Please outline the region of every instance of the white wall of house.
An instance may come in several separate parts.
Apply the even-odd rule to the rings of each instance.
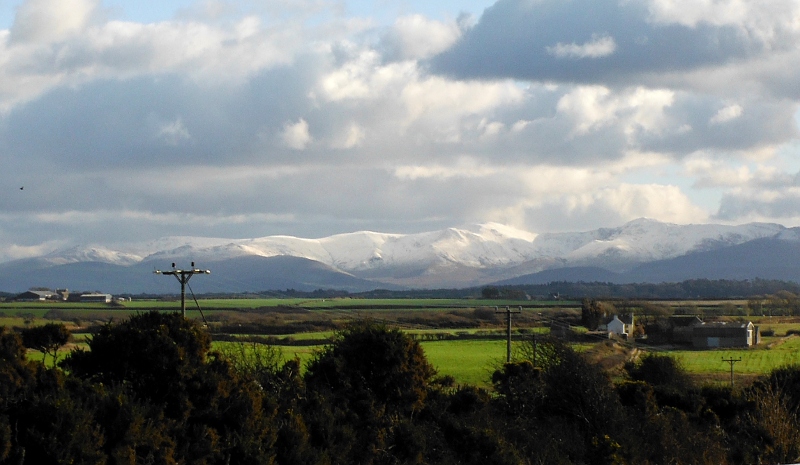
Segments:
[[[630,332],[630,325],[627,325],[623,322],[615,315],[611,321],[607,325],[607,331],[619,335],[628,335]]]

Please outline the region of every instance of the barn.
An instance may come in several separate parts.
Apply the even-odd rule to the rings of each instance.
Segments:
[[[692,343],[695,348],[739,347],[747,347],[755,345],[760,342],[760,332],[759,327],[750,322],[743,323],[739,322],[718,322],[716,323],[706,323],[698,325],[692,327]]]

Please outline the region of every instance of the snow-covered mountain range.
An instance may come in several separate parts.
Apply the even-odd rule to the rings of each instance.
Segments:
[[[34,258],[0,264],[0,291],[19,291],[33,286],[66,287],[113,292],[170,292],[174,286],[152,276],[152,269],[167,269],[173,261],[184,268],[191,260],[213,272],[192,282],[201,292],[239,292],[291,288],[300,289],[333,288],[360,290],[379,288],[430,288],[478,286],[496,282],[539,282],[543,276],[554,276],[554,270],[569,281],[569,270],[581,270],[581,280],[587,280],[586,270],[595,270],[599,280],[627,282],[660,281],[661,275],[679,278],[742,279],[757,278],[797,280],[791,264],[800,261],[794,250],[800,250],[800,228],[787,228],[778,224],[754,223],[735,226],[710,224],[682,225],[664,223],[649,219],[638,219],[618,227],[582,232],[536,234],[493,223],[414,234],[391,234],[363,231],[315,239],[279,236],[244,239],[231,239],[175,236],[138,244],[75,247]],[[708,260],[724,262],[729,254],[742,254],[749,246],[755,256],[737,258],[738,270],[732,275],[714,267]],[[711,267],[702,275],[693,272],[697,265],[676,265],[692,257]]]

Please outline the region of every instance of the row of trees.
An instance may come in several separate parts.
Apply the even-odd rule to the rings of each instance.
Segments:
[[[297,359],[283,362],[275,351],[249,351],[243,344],[226,354],[211,351],[210,337],[202,328],[176,314],[145,313],[118,324],[108,324],[94,334],[88,351],[75,350],[55,368],[26,360],[23,339],[15,332],[0,328],[0,463],[95,464],[185,463],[200,464],[474,464],[729,464],[786,463],[800,457],[800,432],[797,414],[800,403],[800,368],[780,369],[744,390],[696,386],[672,358],[653,354],[626,366],[627,378],[614,384],[603,371],[567,346],[552,341],[522,346],[519,361],[500,367],[493,376],[494,393],[471,386],[454,387],[451,380],[438,377],[418,344],[399,331],[362,321],[340,332],[334,342],[316,354],[303,371]]]

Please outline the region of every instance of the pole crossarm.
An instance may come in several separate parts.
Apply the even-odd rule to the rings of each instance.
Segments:
[[[734,364],[743,360],[740,358],[735,359],[731,357],[731,358],[728,359],[722,358],[723,363],[724,362],[728,362],[730,365],[730,382],[732,389],[734,385]]]
[[[192,268],[187,270],[179,269],[175,268],[175,263],[172,263],[172,270],[168,270],[164,271],[160,270],[155,270],[153,274],[170,275],[175,276],[181,285],[181,309],[182,315],[185,319],[185,288],[189,280],[196,274],[210,274],[210,270],[204,270],[196,268],[194,262],[190,263]]]

